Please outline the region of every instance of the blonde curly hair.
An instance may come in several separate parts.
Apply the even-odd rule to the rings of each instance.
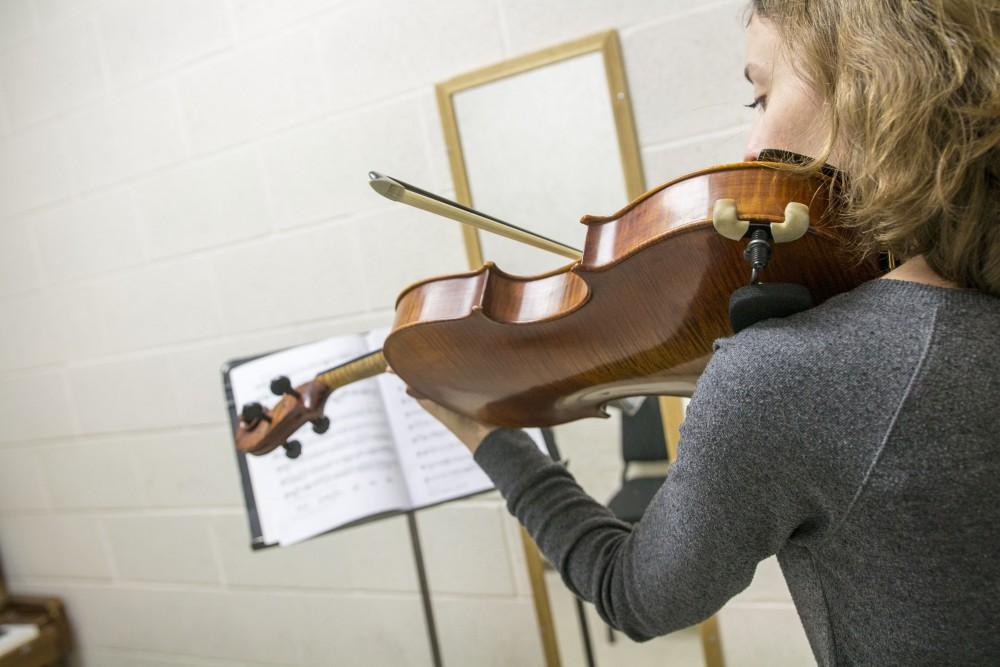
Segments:
[[[1000,1],[987,0],[752,0],[747,13],[772,21],[799,74],[823,97],[830,131],[822,153],[800,169],[811,172],[826,162],[838,137],[843,137],[843,155],[838,165],[848,178],[840,194],[847,224],[859,230],[859,252],[890,251],[903,260],[921,253],[936,272],[961,286],[1000,297]]]

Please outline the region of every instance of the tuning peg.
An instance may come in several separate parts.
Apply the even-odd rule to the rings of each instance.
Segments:
[[[325,433],[329,428],[330,426],[330,420],[327,416],[323,416],[311,422],[314,433],[321,434]]]
[[[295,459],[299,457],[302,450],[301,443],[298,441],[289,441],[282,445],[285,451],[286,456],[290,459]]]
[[[242,421],[249,427],[251,427],[261,420],[271,422],[270,416],[266,415],[263,406],[259,403],[255,402],[244,405],[241,414]]]
[[[280,376],[273,379],[270,384],[270,389],[272,393],[278,396],[287,395],[291,395],[300,398],[300,396],[298,392],[294,390],[288,377],[286,376]]]

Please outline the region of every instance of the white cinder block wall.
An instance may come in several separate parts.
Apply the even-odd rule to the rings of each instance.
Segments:
[[[433,93],[433,83],[518,54],[615,26],[621,32],[648,186],[708,164],[739,159],[750,91],[742,79],[742,1],[647,0],[3,0],[0,4],[0,457],[0,548],[12,591],[65,597],[84,665],[426,665],[429,661],[405,524],[398,517],[286,549],[251,554],[217,369],[224,359],[388,323],[398,289],[415,278],[466,269],[459,230],[373,196],[365,181],[372,167],[447,194],[452,188]],[[419,514],[445,660],[448,665],[540,665],[541,655],[517,530],[494,494]],[[748,592],[722,612],[723,641],[730,665],[801,663],[805,643],[779,574],[771,564]],[[610,495],[618,469],[617,452],[595,451],[582,439],[562,444],[583,484],[600,499]]]

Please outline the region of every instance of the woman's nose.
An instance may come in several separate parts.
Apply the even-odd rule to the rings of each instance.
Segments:
[[[760,151],[761,141],[761,130],[758,118],[747,131],[745,135],[745,141],[742,159],[745,162],[751,162],[757,160]]]

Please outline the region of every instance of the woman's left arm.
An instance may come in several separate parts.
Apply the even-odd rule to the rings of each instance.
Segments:
[[[672,465],[667,479],[635,527],[621,521],[580,487],[565,467],[544,455],[523,431],[456,420],[454,413],[422,400],[426,407],[471,447],[474,457],[507,501],[508,510],[522,523],[574,593],[593,603],[603,619],[638,642],[704,621],[751,582],[758,561],[776,553],[812,511],[799,484],[805,477],[783,464],[781,432],[768,439],[759,433],[761,397],[745,390],[746,369],[734,368],[720,349],[700,381],[682,427],[678,460]]]

